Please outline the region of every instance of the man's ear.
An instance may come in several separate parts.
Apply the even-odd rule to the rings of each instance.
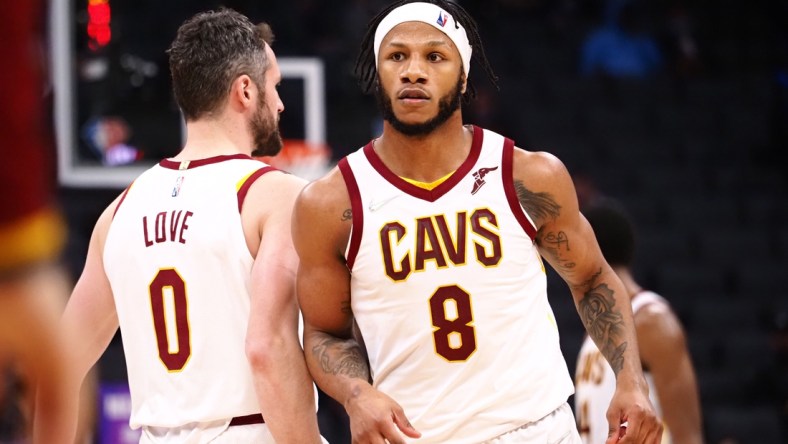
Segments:
[[[231,102],[235,103],[242,108],[252,107],[254,104],[254,96],[256,93],[256,87],[253,81],[248,75],[244,74],[236,78],[232,83],[230,95]]]
[[[466,74],[463,72],[461,76],[462,78],[462,83],[461,94],[465,94],[465,93],[467,90],[468,83]]]

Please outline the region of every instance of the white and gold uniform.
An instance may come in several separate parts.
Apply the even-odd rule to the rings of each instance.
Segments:
[[[353,227],[346,257],[351,274],[351,306],[367,348],[374,386],[401,404],[414,427],[424,434],[418,443],[477,443],[490,440],[548,416],[565,403],[574,388],[559,346],[559,334],[546,293],[546,274],[533,241],[536,229],[518,201],[513,181],[513,142],[493,132],[473,126],[473,142],[468,158],[455,172],[432,190],[423,189],[393,174],[377,156],[371,143],[340,161],[339,167],[350,193],[353,215]]]
[[[591,338],[587,335],[579,352],[575,376],[575,413],[577,420],[578,429],[584,444],[604,444],[608,434],[608,423],[606,414],[616,387],[615,375],[612,369]],[[660,304],[667,304],[663,297],[649,291],[644,291],[637,294],[632,300],[632,310],[634,315],[644,306],[655,303]],[[645,368],[644,375],[649,386],[649,396],[658,417],[662,416],[652,376]],[[662,444],[671,444],[669,431],[664,429]]]
[[[141,175],[126,191],[115,213],[106,239],[103,262],[113,292],[123,339],[132,402],[131,427],[174,429],[196,423],[219,424],[219,428],[226,428],[232,418],[259,415],[260,411],[244,346],[250,310],[250,278],[253,261],[242,230],[240,211],[249,185],[272,168],[245,155],[231,155],[187,162],[162,161]]]

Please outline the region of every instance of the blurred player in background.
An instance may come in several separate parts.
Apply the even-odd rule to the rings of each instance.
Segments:
[[[665,299],[653,292],[645,290],[636,282],[631,268],[635,250],[635,235],[632,223],[625,211],[616,201],[599,197],[582,210],[592,227],[605,258],[623,282],[631,301],[641,360],[649,387],[649,395],[664,423],[663,443],[682,444],[703,444],[703,439],[699,395],[695,374],[681,323]],[[607,408],[615,390],[615,378],[612,370],[590,337],[586,336],[578,357],[575,378],[575,411],[578,427],[584,444],[604,444],[608,436]]]
[[[58,262],[65,238],[65,225],[58,209],[54,191],[54,150],[44,97],[45,55],[44,27],[46,5],[42,0],[4,1],[0,3],[0,16],[5,21],[0,28],[0,60],[4,61],[0,74],[0,148],[3,160],[0,164],[0,294],[0,374],[12,373],[12,381],[18,374],[23,384],[21,411],[22,417],[12,427],[20,429],[19,434],[29,437],[34,394],[39,395],[35,406],[39,418],[33,443],[65,443],[65,403],[63,375],[67,369],[56,326],[70,284]],[[14,404],[11,393],[5,398],[0,387],[0,405]],[[19,435],[9,439],[23,439]]]

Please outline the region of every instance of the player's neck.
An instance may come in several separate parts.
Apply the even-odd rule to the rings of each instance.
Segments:
[[[473,138],[472,129],[462,126],[461,113],[457,113],[442,125],[429,134],[421,136],[408,136],[394,129],[388,122],[384,122],[384,134],[373,142],[375,151],[387,167],[397,175],[422,182],[432,182],[456,170],[465,160],[469,153]]]
[[[251,155],[252,147],[251,138],[246,128],[228,123],[225,119],[202,119],[186,123],[186,130],[187,138],[183,149],[173,159],[180,160],[190,160],[208,158],[223,155],[243,154]]]

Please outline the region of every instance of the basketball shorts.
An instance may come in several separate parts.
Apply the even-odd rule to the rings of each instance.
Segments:
[[[523,444],[527,443],[554,444],[581,444],[581,440],[577,430],[574,416],[571,409],[567,403],[565,403],[543,418],[535,422],[529,423],[521,427],[486,442],[485,444]]]
[[[198,427],[191,426],[176,428],[168,428],[144,427],[139,444],[168,444],[172,443],[187,444],[232,444],[245,443],[276,444],[266,424],[257,424],[229,426],[229,421],[202,424]],[[324,444],[328,442],[323,439]]]

